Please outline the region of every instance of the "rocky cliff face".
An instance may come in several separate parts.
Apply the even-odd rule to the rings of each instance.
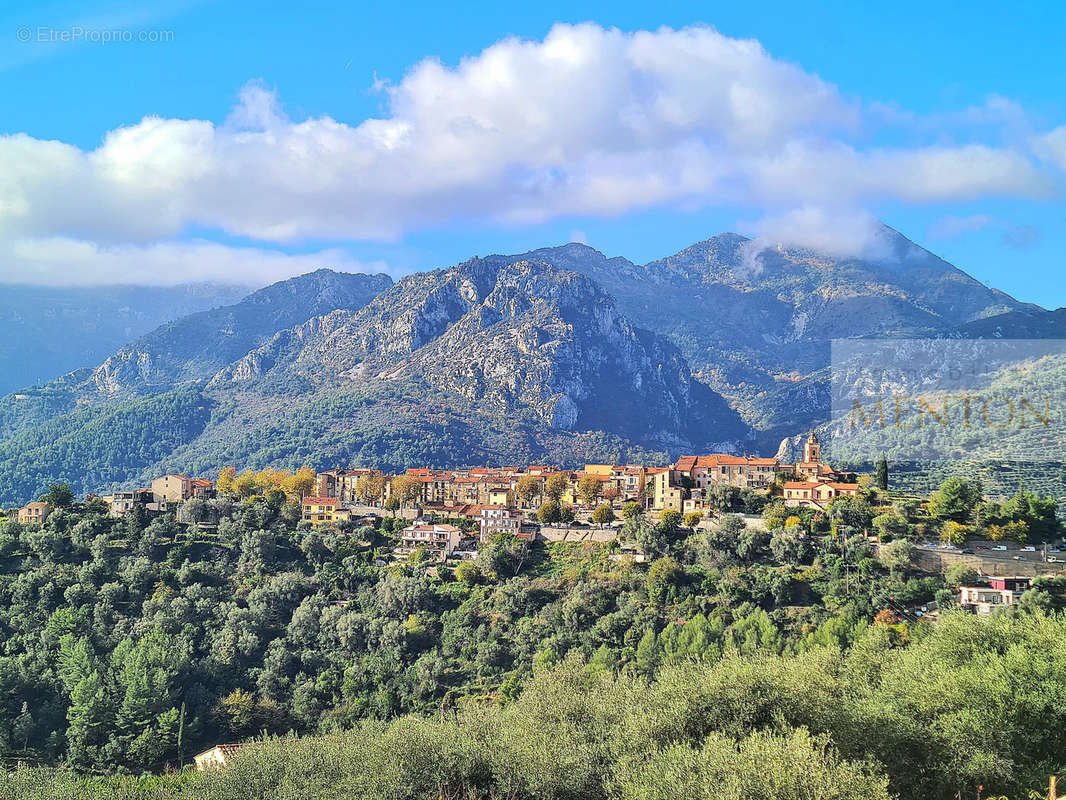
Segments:
[[[96,367],[86,367],[45,386],[0,399],[0,485],[22,479],[28,495],[40,488],[22,473],[28,451],[42,464],[97,460],[85,474],[112,475],[115,481],[161,469],[213,470],[226,463],[265,465],[373,463],[399,469],[410,466],[538,461],[567,465],[599,459],[665,461],[668,453],[707,451],[771,452],[783,439],[818,427],[828,414],[830,341],[834,338],[873,335],[976,337],[1056,336],[1064,329],[1063,315],[1016,302],[887,230],[878,259],[842,260],[811,252],[760,249],[743,237],[726,233],[643,267],[575,243],[519,256],[488,256],[445,269],[411,275],[394,284],[385,276],[343,275],[324,270],[265,288],[234,305],[185,317],[136,340]],[[140,433],[144,441],[131,448],[110,435]]]
[[[538,250],[524,256],[490,256],[488,260],[538,259],[590,276],[614,297],[621,311],[636,324],[669,337],[681,350],[696,376],[727,398],[750,425],[767,432],[766,444],[788,427],[803,429],[818,422],[825,409],[819,375],[828,367],[832,339],[884,335],[928,336],[973,327],[1006,312],[1025,317],[1047,313],[984,285],[885,226],[868,258],[837,258],[813,251],[764,247],[738,234],[721,234],[668,257],[639,266],[622,258],[610,258],[579,243]]]
[[[157,387],[171,387],[176,383],[206,379],[225,366],[273,336],[276,332],[337,309],[359,309],[393,283],[388,276],[339,273],[324,269],[266,287],[250,295],[239,303],[190,316],[160,328],[122,348],[93,371],[90,381],[98,392],[111,396],[127,392],[135,393]]]
[[[735,448],[747,430],[720,398],[692,377],[680,352],[665,338],[634,327],[618,310],[612,298],[587,277],[543,262],[474,259],[450,269],[406,277],[358,312],[337,312],[281,333],[221,372],[211,381],[211,389],[270,387],[276,375],[296,373],[323,391],[367,382],[418,378],[439,391],[454,395],[498,415],[502,424],[510,415],[530,415],[544,425],[563,430],[605,430],[648,444],[674,449],[716,442]]]

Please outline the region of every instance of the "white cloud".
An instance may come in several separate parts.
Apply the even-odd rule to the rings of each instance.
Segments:
[[[1039,230],[1029,224],[1018,224],[996,217],[984,214],[974,214],[966,216],[948,215],[938,220],[930,227],[928,234],[931,239],[950,239],[987,229],[994,229],[1000,231],[1000,239],[1003,244],[1018,250],[1025,250],[1039,242],[1041,235]]]
[[[37,285],[89,285],[123,283],[147,285],[173,285],[190,282],[218,280],[239,285],[259,286],[325,267],[340,271],[373,273],[389,271],[383,262],[356,262],[341,250],[331,249],[308,254],[290,255],[278,251],[247,247],[231,247],[208,241],[167,242],[144,245],[102,245],[88,241],[57,237],[44,239],[20,239],[0,244],[0,281],[11,283],[31,283]]]
[[[93,151],[19,135],[0,137],[0,241],[76,239],[101,245],[156,245],[197,228],[268,242],[391,240],[413,231],[460,221],[530,224],[561,216],[614,215],[654,206],[692,207],[730,203],[785,210],[762,227],[790,229],[793,236],[816,229],[811,215],[837,212],[863,217],[860,209],[883,200],[933,204],[989,196],[1042,196],[1057,186],[1045,164],[1066,168],[1066,132],[1006,147],[977,142],[946,144],[943,129],[926,147],[864,147],[870,124],[885,124],[886,109],[868,110],[816,76],[769,55],[757,41],[732,39],[705,27],[628,33],[587,24],[555,26],[542,42],[507,38],[454,66],[424,59],[397,84],[383,84],[389,113],[353,126],[328,118],[288,119],[275,95],[258,83],[248,84],[226,122],[150,118],[110,132]],[[986,106],[965,112],[961,125],[1016,119],[1018,109],[1003,98],[990,98]],[[891,124],[904,124],[907,114],[896,111]]]
[[[1034,139],[1034,146],[1040,156],[1046,159],[1060,169],[1066,170],[1066,126],[1062,126]]]
[[[884,226],[870,213],[841,208],[830,209],[814,206],[806,206],[776,215],[768,215],[754,222],[740,224],[741,231],[754,237],[748,249],[749,259],[768,246],[805,247],[834,256],[861,255],[872,258],[889,256],[889,252],[880,235]]]
[[[999,221],[994,217],[984,214],[974,214],[965,216],[948,215],[936,221],[930,228],[928,232],[929,237],[935,239],[943,239],[954,238],[961,235],[978,231],[994,225],[998,225]]]

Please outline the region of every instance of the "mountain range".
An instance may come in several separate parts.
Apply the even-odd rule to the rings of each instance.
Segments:
[[[399,279],[320,270],[258,290],[239,302],[182,317],[133,340],[96,365],[74,370],[43,386],[21,390],[0,400],[0,502],[20,502],[54,479],[68,480],[82,491],[130,483],[160,470],[210,472],[227,463],[255,467],[309,463],[318,468],[366,462],[387,468],[550,461],[563,465],[601,459],[662,461],[682,451],[774,452],[787,439],[824,422],[828,412],[827,372],[831,339],[853,337],[1059,335],[1066,319],[988,287],[885,226],[867,257],[846,259],[806,250],[770,248],[735,234],[718,235],[666,258],[641,266],[576,243],[514,255],[493,255]]]

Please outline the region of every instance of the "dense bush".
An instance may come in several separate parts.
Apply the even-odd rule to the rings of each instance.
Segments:
[[[1041,614],[984,618],[955,614],[916,630],[908,644],[892,626],[871,626],[847,652],[831,646],[789,656],[728,654],[713,663],[684,662],[661,670],[654,682],[624,673],[617,675],[573,657],[553,669],[539,668],[513,701],[472,697],[433,716],[408,716],[388,722],[364,721],[344,732],[299,740],[276,738],[242,750],[226,770],[161,778],[89,780],[45,770],[24,769],[0,778],[0,795],[8,799],[138,797],[178,800],[357,800],[361,798],[461,798],[671,800],[678,798],[745,800],[842,800],[899,797],[913,800],[973,795],[980,783],[986,797],[1002,793],[1019,798],[1046,783],[1047,773],[1063,769],[1066,749],[1066,620]]]

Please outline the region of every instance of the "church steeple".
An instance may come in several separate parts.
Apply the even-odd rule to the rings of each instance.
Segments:
[[[804,450],[803,461],[806,463],[820,463],[820,444],[813,430],[812,429],[804,444]]]

